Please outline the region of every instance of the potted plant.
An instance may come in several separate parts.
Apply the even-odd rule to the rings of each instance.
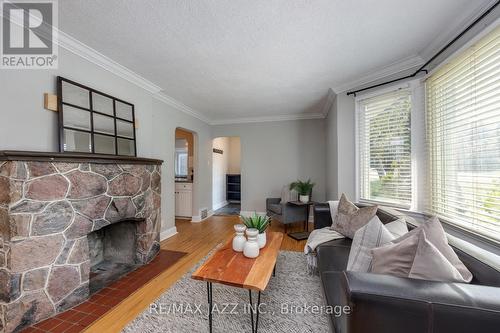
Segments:
[[[266,244],[266,230],[269,225],[270,219],[268,216],[263,215],[259,215],[255,212],[253,216],[244,217],[246,216],[240,216],[243,223],[249,229],[256,229],[260,232],[257,237],[259,248],[263,248]]]
[[[305,203],[309,202],[310,200],[310,195],[315,184],[310,181],[310,179],[309,179],[305,182],[298,180],[297,181],[290,184],[290,190],[294,190],[298,192],[299,194],[299,201]]]

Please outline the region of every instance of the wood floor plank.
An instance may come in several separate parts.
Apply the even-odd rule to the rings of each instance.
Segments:
[[[199,223],[194,223],[184,220],[176,220],[176,226],[179,233],[161,243],[161,248],[176,251],[180,251],[188,253],[173,266],[159,275],[120,303],[102,317],[85,331],[94,333],[99,332],[120,332],[127,324],[141,313],[156,299],[178,280],[211,251],[217,245],[222,243],[234,233],[233,225],[240,222],[238,216],[213,216]],[[285,235],[282,242],[281,249],[291,251],[304,251],[305,241],[297,241]],[[272,231],[284,231],[283,225],[278,222],[274,221],[270,227]],[[302,231],[302,223],[298,223],[288,228],[288,232]]]

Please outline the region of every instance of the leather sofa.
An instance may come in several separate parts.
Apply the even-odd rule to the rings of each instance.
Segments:
[[[458,249],[454,248],[458,256],[475,277],[471,284],[457,283],[448,283],[396,277],[377,274],[346,271],[352,239],[332,240],[317,247],[318,268],[327,305],[334,306],[350,306],[350,314],[330,314],[331,332],[365,333],[370,332],[390,333],[395,332],[402,333],[443,332],[463,333],[478,332],[500,332],[500,272]],[[328,204],[317,204],[314,208],[314,229],[330,226],[332,221]],[[405,215],[396,211],[379,208],[377,215],[384,224]]]

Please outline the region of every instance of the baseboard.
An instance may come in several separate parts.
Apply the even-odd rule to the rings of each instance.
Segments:
[[[219,209],[229,204],[228,201],[224,201],[220,203],[214,205],[213,208],[214,211]]]
[[[191,221],[193,223],[199,223],[207,219],[212,216],[213,216],[214,212],[214,210],[209,210],[207,214],[207,217],[202,219],[201,216],[192,216]]]
[[[176,227],[172,227],[160,232],[160,241],[162,241],[171,237],[178,233]]]
[[[253,216],[256,212],[257,214],[258,215],[266,215],[266,212],[247,211],[240,211],[240,215],[243,216],[247,217],[249,216]]]

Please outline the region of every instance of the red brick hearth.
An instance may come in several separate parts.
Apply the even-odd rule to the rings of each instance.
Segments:
[[[128,274],[90,297],[87,301],[73,308],[25,329],[22,331],[23,333],[34,332],[42,332],[65,333],[82,332],[94,322],[119,303],[161,273],[170,267],[187,253],[165,250],[161,250],[158,255],[153,261]]]

